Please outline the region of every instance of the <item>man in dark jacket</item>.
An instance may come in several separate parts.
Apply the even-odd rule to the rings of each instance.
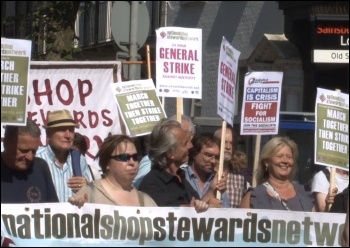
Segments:
[[[7,125],[5,129],[4,142],[4,150],[1,155],[1,203],[36,203],[59,202],[53,183],[50,171],[45,160],[35,157],[37,151],[40,143],[40,137],[41,133],[39,127],[32,121],[28,119],[26,126],[15,126]]]

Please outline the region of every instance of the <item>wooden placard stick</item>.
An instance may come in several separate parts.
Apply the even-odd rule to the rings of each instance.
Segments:
[[[183,98],[177,97],[176,100],[176,108],[177,112],[176,113],[176,117],[177,121],[181,123],[181,120],[183,112]]]
[[[150,57],[150,49],[149,45],[146,46],[147,60],[147,67],[148,77],[150,80],[151,76],[151,69],[150,62],[151,64]]]
[[[222,125],[221,140],[220,151],[220,155],[219,166],[217,176],[218,176],[218,180],[220,180],[222,176],[223,172],[224,154],[225,147],[226,129],[226,121],[223,121]],[[216,198],[220,200],[221,198],[221,193],[222,192],[218,191],[216,193]]]
[[[253,172],[252,186],[254,189],[257,185],[256,176],[256,172],[258,168],[259,159],[260,155],[261,135],[258,135],[256,136],[255,149],[254,157]]]

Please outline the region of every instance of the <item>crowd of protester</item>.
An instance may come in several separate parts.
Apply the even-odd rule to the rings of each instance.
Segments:
[[[85,158],[87,147],[83,136],[74,130],[78,127],[68,110],[58,110],[49,113],[45,128],[48,144],[39,148],[41,132],[34,122],[28,119],[25,127],[6,125],[3,143],[4,149],[1,155],[1,203],[24,203],[69,202],[81,208],[86,202],[126,206],[171,206],[194,207],[197,212],[203,212],[210,208],[245,208],[302,211],[335,212],[345,213],[348,209],[348,191],[349,177],[347,171],[337,169],[334,189],[330,190],[329,175],[329,168],[320,171],[314,175],[310,192],[293,180],[297,170],[298,148],[296,143],[287,137],[274,137],[263,146],[257,171],[247,176],[246,170],[248,167],[246,155],[241,151],[236,150],[237,135],[232,127],[228,126],[224,135],[221,128],[212,133],[196,133],[191,118],[183,115],[180,123],[174,117],[161,119],[144,141],[145,152],[139,150],[139,140],[122,134],[110,134],[104,141],[95,157],[102,171],[102,174],[92,170]],[[221,138],[225,138],[222,176],[218,178]],[[257,186],[252,188],[251,177],[256,177]],[[73,153],[74,149],[80,151],[77,159]]]

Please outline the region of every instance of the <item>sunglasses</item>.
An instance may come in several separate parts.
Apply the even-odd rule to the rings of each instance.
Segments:
[[[132,154],[122,153],[124,154],[114,155],[116,156],[111,156],[110,158],[115,160],[118,161],[126,162],[130,160],[131,158],[135,161],[139,161],[139,155],[137,153],[133,154]]]

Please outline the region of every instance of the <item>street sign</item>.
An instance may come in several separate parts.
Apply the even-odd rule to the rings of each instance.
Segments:
[[[111,12],[111,24],[112,34],[117,45],[120,49],[126,52],[129,52],[130,34],[131,26],[130,15],[131,5],[130,1],[114,1],[113,6]],[[138,50],[144,45],[149,34],[150,24],[150,19],[147,7],[144,1],[138,1],[138,14],[137,27],[137,38]]]

